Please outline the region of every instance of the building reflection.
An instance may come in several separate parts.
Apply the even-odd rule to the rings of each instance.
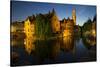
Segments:
[[[60,52],[60,42],[59,38],[57,39],[52,40],[51,50],[52,48],[50,56],[51,59],[55,59],[58,55]]]
[[[96,39],[83,38],[82,39],[82,40],[84,44],[85,47],[89,49],[92,47],[95,47],[96,45]]]
[[[74,46],[74,37],[72,36],[66,36],[68,37],[63,37],[63,42],[61,43],[63,43],[61,47],[64,51],[69,51],[73,50]]]
[[[18,46],[22,46],[24,41],[25,40],[19,39],[11,39],[11,42],[10,43],[12,47]]]
[[[11,46],[15,46],[17,43],[18,42],[14,39],[12,40],[11,41]]]
[[[49,59],[53,61],[57,61],[56,60],[60,53],[61,49],[63,49],[65,51],[72,51],[73,53],[74,47],[74,37],[73,36],[69,36],[67,37],[60,38],[49,40],[42,40],[40,41],[38,40],[35,45],[37,46],[35,46],[36,48],[35,52],[36,50],[36,55],[38,58],[38,63],[43,63],[44,60],[45,62],[45,59]]]
[[[35,44],[36,46],[34,47],[36,47],[35,51],[36,55],[38,58],[38,63],[43,63],[43,61],[46,61],[44,60],[49,59],[54,60],[58,55],[60,51],[60,43],[59,39],[54,39],[50,40],[37,40]]]
[[[24,39],[24,45],[25,49],[28,54],[32,54],[30,53],[35,50],[35,46],[34,41],[33,39],[27,37],[27,38]]]

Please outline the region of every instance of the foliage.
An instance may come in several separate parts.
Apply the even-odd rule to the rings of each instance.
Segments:
[[[82,27],[82,31],[83,37],[85,35],[86,36],[90,36],[91,35],[91,31],[93,28],[93,23],[95,23],[96,23],[96,14],[93,19],[94,20],[89,19],[86,21]],[[94,21],[95,21],[95,22],[94,22]]]
[[[44,15],[40,14],[39,14],[37,15],[36,16],[35,29],[35,33],[38,38],[46,38],[52,35],[51,31],[52,32],[51,30],[51,26],[49,18]]]
[[[86,31],[90,31],[92,28],[92,24],[95,20],[96,22],[96,14],[93,19],[93,21],[90,19],[87,20],[82,27],[82,31],[85,32]]]
[[[82,32],[90,31],[92,28],[92,23],[91,19],[88,19],[84,24],[82,28]]]

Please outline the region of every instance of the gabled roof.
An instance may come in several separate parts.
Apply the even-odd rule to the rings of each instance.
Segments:
[[[24,21],[29,20],[32,24],[35,19],[35,16],[33,14],[32,16],[28,16],[26,20]]]

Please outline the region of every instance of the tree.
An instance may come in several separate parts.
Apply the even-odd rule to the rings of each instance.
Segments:
[[[52,34],[51,26],[49,18],[45,15],[39,14],[36,16],[35,29],[35,33],[37,37],[41,39],[42,37],[42,39],[45,38],[50,37]]]
[[[90,31],[92,28],[92,23],[91,19],[88,19],[84,24],[82,28],[82,30],[83,32],[88,31]]]

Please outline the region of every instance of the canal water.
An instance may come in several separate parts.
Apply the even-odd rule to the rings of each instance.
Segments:
[[[64,37],[56,38],[48,40],[34,40],[27,38],[23,40],[21,39],[22,40],[18,39],[11,39],[11,65],[13,66],[18,65],[22,66],[23,65],[35,65],[50,64],[65,63],[79,62],[92,61],[96,61],[96,44],[92,45],[91,44],[95,42],[88,43],[88,40],[81,37],[77,37],[69,36],[68,37]]]

